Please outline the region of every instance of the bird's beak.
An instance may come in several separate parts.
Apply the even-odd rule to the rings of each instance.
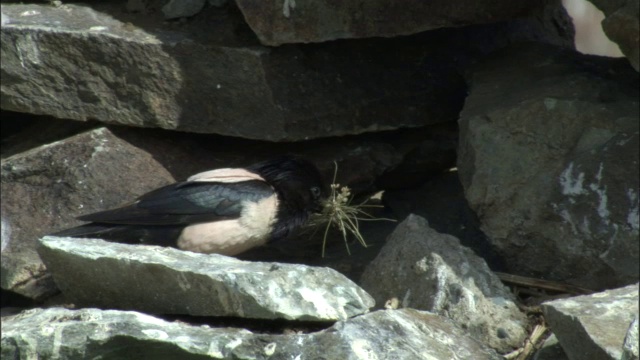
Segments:
[[[319,200],[315,202],[311,210],[313,213],[320,214],[323,212],[324,206],[324,200]]]

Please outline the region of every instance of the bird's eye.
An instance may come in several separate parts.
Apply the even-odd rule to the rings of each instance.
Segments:
[[[312,187],[310,190],[313,198],[316,199],[320,198],[321,194],[321,189],[318,187]]]

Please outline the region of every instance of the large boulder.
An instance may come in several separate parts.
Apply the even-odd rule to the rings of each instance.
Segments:
[[[596,289],[636,282],[639,278],[638,213],[640,185],[638,170],[638,138],[640,110],[638,74],[626,64],[626,60],[587,56],[546,45],[533,43],[520,45],[498,53],[476,68],[469,77],[470,93],[460,117],[459,174],[469,203],[480,219],[481,228],[503,255],[509,271],[526,275],[566,281]]]
[[[375,39],[307,46],[289,46],[275,49],[261,46],[251,34],[238,13],[224,9],[210,8],[198,15],[198,19],[178,28],[164,23],[160,14],[137,17],[122,12],[119,4],[95,3],[91,6],[67,4],[59,7],[33,4],[2,4],[3,23],[1,48],[3,85],[0,105],[3,109],[84,121],[93,119],[108,123],[218,134],[274,141],[289,141],[419,126],[455,120],[463,101],[464,83],[455,70],[455,65],[441,54],[450,51],[461,53],[469,41],[461,41],[461,32],[449,34],[428,34],[397,40]]]

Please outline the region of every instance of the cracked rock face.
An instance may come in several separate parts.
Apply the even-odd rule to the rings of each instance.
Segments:
[[[485,262],[468,248],[461,246],[459,240],[451,235],[441,234],[430,228],[425,219],[415,215],[409,215],[392,233],[377,257],[366,269],[360,283],[375,299],[378,306],[382,306],[388,299],[397,298],[401,306],[430,311],[445,316],[464,329],[472,336],[502,353],[507,353],[520,346],[527,335],[527,320],[525,315],[519,311],[512,294],[489,269]]]
[[[464,331],[456,327],[445,319],[430,313],[407,309],[378,311],[337,323],[326,330],[308,334],[280,335],[257,334],[246,330],[230,328],[212,328],[208,326],[193,326],[183,323],[170,322],[148,315],[130,311],[88,309],[70,310],[59,308],[29,310],[15,316],[2,318],[2,358],[8,358],[24,354],[37,354],[44,358],[62,358],[71,360],[110,356],[120,359],[204,359],[293,359],[354,359],[497,360],[501,358],[496,353],[467,336]]]
[[[63,294],[76,305],[123,309],[133,309],[153,313],[198,315],[203,316],[233,316],[258,319],[278,319],[316,321],[335,321],[366,313],[375,304],[370,295],[340,273],[328,268],[318,268],[301,265],[240,261],[234,258],[213,254],[209,255],[153,246],[117,244],[95,239],[44,237],[40,242],[39,253]]]
[[[635,328],[635,352],[637,360],[637,320],[639,313],[638,306],[639,296],[637,283],[626,287],[585,296],[581,296],[551,301],[543,303],[545,317],[570,359],[621,359],[624,353],[626,358],[633,359],[633,347],[628,345],[626,338],[633,337],[633,332]]]
[[[483,230],[505,259],[509,271],[529,276],[565,281],[595,289],[633,283],[639,279],[638,214],[640,183],[638,171],[638,142],[640,110],[638,76],[623,60],[583,55],[540,44],[522,44],[496,54],[475,69],[469,77],[470,93],[460,117],[460,137],[458,169],[470,206],[477,214]]]
[[[72,217],[80,213],[88,213],[119,205],[155,188],[174,182],[170,173],[147,152],[116,136],[107,128],[99,128],[59,141],[16,154],[2,160],[1,190],[2,224],[2,288],[35,299],[42,299],[58,291],[35,250],[37,238],[56,230],[77,225],[78,221]]]

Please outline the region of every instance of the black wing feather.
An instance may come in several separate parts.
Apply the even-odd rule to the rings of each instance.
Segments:
[[[207,182],[196,181],[184,182],[169,185],[150,192],[140,197],[135,203],[116,209],[99,212],[78,217],[79,220],[102,223],[140,225],[183,225],[200,222],[239,218],[244,201],[258,201],[264,198],[274,195],[274,190],[269,184],[258,180],[250,180],[233,183]]]

